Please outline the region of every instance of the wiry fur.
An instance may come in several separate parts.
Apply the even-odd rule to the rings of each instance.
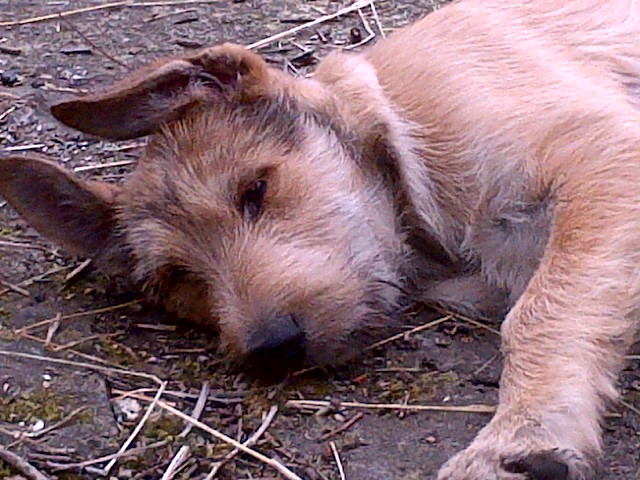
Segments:
[[[467,0],[450,5],[357,55],[332,54],[319,65],[314,79],[293,79],[268,67],[258,57],[237,46],[223,45],[180,59],[156,63],[106,93],[53,107],[63,122],[92,133],[123,139],[153,132],[148,150],[130,180],[117,192],[103,192],[40,160],[0,159],[0,191],[33,225],[79,253],[112,259],[117,245],[127,253],[117,265],[130,265],[133,281],[170,310],[217,328],[231,356],[247,355],[275,317],[285,314],[298,318],[307,338],[307,359],[326,364],[355,352],[359,342],[390,324],[409,285],[418,285],[417,297],[468,311],[497,315],[508,311],[502,328],[505,363],[498,412],[472,444],[442,467],[440,480],[535,479],[593,479],[601,449],[600,423],[607,400],[616,398],[615,379],[637,326],[640,291],[640,6],[635,0],[523,0],[519,1]],[[269,183],[263,213],[249,219],[239,203],[246,189],[262,178]],[[61,233],[55,222],[69,221],[69,208],[78,215],[98,215],[85,232],[73,221]],[[39,184],[48,195],[35,202]],[[56,215],[56,205],[65,205],[65,215]],[[73,201],[92,196],[89,206]]]

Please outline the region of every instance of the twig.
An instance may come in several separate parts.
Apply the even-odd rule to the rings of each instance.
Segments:
[[[50,250],[42,246],[34,244],[28,243],[16,242],[0,240],[0,248],[4,247],[11,248],[21,248],[26,249],[37,250],[47,252]]]
[[[619,403],[628,409],[633,412],[637,415],[640,416],[640,409],[635,406],[632,404],[622,399],[619,399]]]
[[[1,114],[0,115],[0,121],[4,120],[4,119],[18,108],[15,105],[8,108],[8,109]]]
[[[34,150],[42,148],[46,146],[45,144],[31,144],[29,145],[22,145],[6,147],[2,150],[5,152],[12,152],[21,151]]]
[[[341,9],[331,14],[324,15],[315,20],[303,24],[290,29],[271,36],[253,43],[247,46],[248,49],[256,49],[280,39],[293,35],[301,31],[350,13],[371,5],[376,1],[374,0],[358,0],[349,6]]]
[[[322,435],[318,439],[318,441],[323,441],[327,440],[335,435],[336,435],[345,431],[358,421],[364,417],[364,415],[362,412],[358,412],[348,420],[338,427]]]
[[[204,381],[197,401],[193,411],[190,417],[198,421],[206,405],[210,388],[209,387],[209,381]],[[187,436],[193,427],[193,423],[187,423],[187,424],[180,434],[179,433],[178,438],[183,438]]]
[[[118,161],[109,163],[90,165],[76,167],[72,170],[75,172],[81,172],[94,170],[103,169],[114,167],[118,167],[131,165],[137,163],[132,160],[124,160],[122,161]]]
[[[450,311],[451,310],[444,309],[434,305],[429,307],[439,312],[444,314],[451,315],[457,319],[475,326],[486,330],[499,336],[501,336],[500,331],[481,322],[477,320],[468,317],[462,314]]]
[[[36,282],[40,281],[49,276],[71,268],[70,266],[61,267],[56,265],[55,267],[42,274],[37,275],[24,280],[18,283],[18,287],[25,287],[30,286]],[[1,296],[11,291],[12,289],[8,288],[0,291],[0,296]]]
[[[133,371],[120,368],[115,368],[102,366],[56,358],[46,357],[38,355],[14,351],[0,350],[0,355],[12,357],[23,358],[50,363],[79,367],[97,371],[101,371],[109,373],[143,378],[151,380],[161,385],[166,383],[156,376],[155,375],[142,372]]]
[[[187,5],[219,3],[219,0],[186,0],[164,1],[135,2],[131,0],[126,0],[77,9],[18,20],[0,22],[0,27],[8,27],[35,23],[68,17],[84,13],[121,8],[138,8],[161,7]]]
[[[372,2],[370,6],[374,20],[381,36],[386,39],[386,35],[376,9],[375,2]]]
[[[20,294],[26,297],[30,297],[30,292],[27,290],[23,288],[18,285],[13,284],[3,280],[0,280],[0,284],[6,287],[10,290]]]
[[[360,408],[378,410],[394,410],[417,411],[451,412],[470,413],[494,413],[497,407],[481,404],[475,404],[463,406],[429,405],[382,404],[377,404],[354,402],[339,402],[337,405],[333,402],[327,401],[305,400],[291,400],[286,403],[286,407],[301,409],[352,408]]]
[[[70,421],[74,417],[81,412],[89,408],[86,406],[82,406],[77,408],[70,413],[62,419],[49,427],[37,432],[28,432],[25,436],[29,438],[38,438],[64,425]]]
[[[175,475],[177,471],[187,459],[189,452],[189,446],[183,445],[178,451],[172,460],[160,480],[171,480]]]
[[[146,423],[156,405],[159,401],[167,385],[168,381],[163,381],[159,387],[152,401],[149,405],[145,413],[128,438],[119,449],[118,454],[124,453],[135,439]],[[107,476],[119,458],[115,457],[103,468],[104,476]]]
[[[101,314],[129,307],[138,304],[139,300],[134,300],[132,301],[108,307],[85,311],[78,312],[71,314],[59,316],[44,320],[31,325],[26,326],[16,331],[17,334],[21,334],[32,330],[49,324],[55,321],[66,320],[84,316]]]
[[[30,480],[50,480],[50,477],[46,476],[20,456],[11,452],[1,445],[0,446],[0,459],[21,472],[23,474]]]
[[[81,273],[91,264],[92,260],[90,258],[83,261],[79,264],[69,273],[65,277],[63,281],[65,286],[74,279]]]
[[[254,445],[267,430],[275,417],[278,410],[277,406],[272,406],[259,427],[243,444],[246,447],[250,447]],[[205,480],[212,480],[222,466],[233,458],[239,453],[239,449],[235,448],[220,461],[215,463]]]
[[[88,460],[82,462],[61,464],[52,462],[47,462],[47,466],[57,471],[72,470],[81,470],[87,467],[105,462],[117,458],[125,458],[133,456],[151,449],[161,447],[167,444],[167,440],[162,440],[143,447],[138,447],[122,453],[116,453]],[[97,469],[97,473],[102,472],[102,469]]]
[[[186,421],[194,424],[194,426],[208,433],[217,439],[229,444],[241,451],[253,457],[263,463],[275,469],[279,472],[286,478],[290,480],[303,480],[290,470],[278,460],[274,458],[270,458],[248,447],[228,436],[197,420],[193,419],[179,410],[162,401],[158,401],[157,405],[161,408],[168,411],[178,417]]]
[[[72,30],[76,33],[86,42],[97,51],[103,55],[103,56],[117,64],[127,69],[129,68],[126,64],[121,61],[110,54],[105,50],[96,44],[70,21],[64,17],[60,14],[58,18],[62,21]]]
[[[396,340],[405,338],[411,335],[425,330],[433,327],[450,320],[454,318],[454,314],[448,314],[447,316],[440,318],[422,325],[416,327],[408,331],[397,334],[375,343],[365,348],[365,351],[371,350],[387,344]]]
[[[365,351],[372,350],[396,340],[404,338],[412,334],[431,328],[454,318],[454,314],[450,314],[446,316],[416,327],[410,330],[392,336],[370,345],[363,350]],[[290,376],[296,377],[322,368],[318,366],[312,366],[293,372]]]
[[[484,370],[492,363],[500,357],[500,353],[496,353],[490,358],[485,362],[477,369],[473,372],[473,376],[477,376],[478,375]]]
[[[332,441],[329,443],[335,460],[337,465],[341,480],[346,480],[346,478],[343,466],[340,458],[339,453],[334,442]]]
[[[58,329],[60,324],[60,318],[62,314],[58,313],[55,318],[53,322],[50,323],[47,332],[46,337],[44,341],[44,345],[47,349],[50,347],[53,337]]]

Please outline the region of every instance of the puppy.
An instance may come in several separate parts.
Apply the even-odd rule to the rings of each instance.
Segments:
[[[122,140],[150,134],[148,147],[128,181],[119,186],[81,180],[47,160],[31,157],[0,159],[0,192],[34,227],[75,254],[92,257],[107,273],[126,276],[153,301],[180,315],[219,330],[224,349],[233,357],[274,369],[304,361],[321,365],[342,361],[394,322],[404,296],[474,312],[507,316],[502,325],[504,364],[498,412],[467,449],[452,458],[440,471],[439,480],[593,479],[601,449],[601,423],[606,401],[616,398],[615,380],[638,324],[640,271],[640,6],[633,0],[519,0],[466,0],[449,5],[359,54],[334,53],[320,63],[313,79],[293,79],[240,46],[225,44],[182,57],[162,60],[143,68],[105,92],[55,105],[52,114],[69,126],[102,137]]]

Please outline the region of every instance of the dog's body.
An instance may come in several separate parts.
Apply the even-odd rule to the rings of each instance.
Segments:
[[[231,355],[259,359],[302,357],[325,364],[391,321],[406,285],[417,284],[420,299],[470,311],[494,314],[509,311],[502,327],[505,359],[498,412],[470,447],[449,461],[439,473],[442,480],[543,479],[591,479],[600,450],[600,424],[606,400],[616,397],[615,379],[634,334],[640,295],[640,9],[633,0],[507,1],[467,0],[448,6],[357,55],[332,54],[319,65],[313,80],[291,79],[242,48],[226,45],[147,67],[104,94],[55,106],[54,114],[70,126],[107,137],[128,138],[152,133],[149,148],[130,180],[122,188],[79,181],[57,167],[37,159],[0,159],[0,191],[33,225],[75,253],[93,256],[110,272],[133,271],[132,280],[144,286],[150,297],[188,318],[215,325]]]

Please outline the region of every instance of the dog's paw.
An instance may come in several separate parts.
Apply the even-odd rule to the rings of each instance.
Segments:
[[[474,445],[459,453],[450,459],[441,469],[438,476],[438,480],[590,480],[594,478],[593,470],[587,461],[576,453],[570,450],[553,449],[507,454],[493,448],[482,449]]]

